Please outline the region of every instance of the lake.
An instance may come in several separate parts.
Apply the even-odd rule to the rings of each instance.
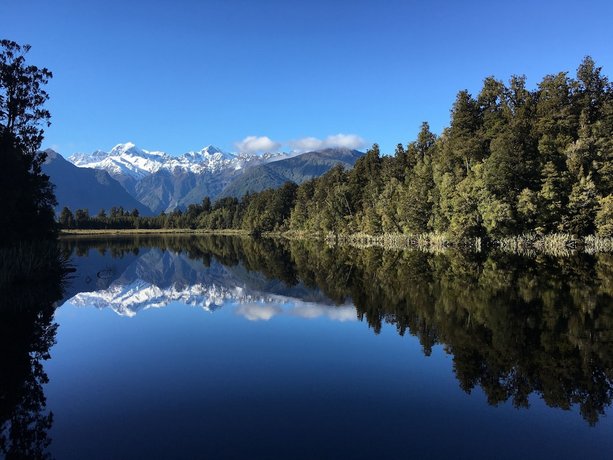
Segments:
[[[76,270],[64,284],[62,298],[27,324],[28,340],[21,340],[23,325],[2,328],[7,352],[3,353],[2,446],[20,446],[34,458],[45,452],[58,459],[183,458],[317,459],[428,458],[611,458],[613,454],[613,421],[609,413],[613,392],[613,254],[570,254],[564,257],[529,254],[391,251],[375,248],[328,247],[324,243],[228,237],[149,237],[66,238],[60,242]]]

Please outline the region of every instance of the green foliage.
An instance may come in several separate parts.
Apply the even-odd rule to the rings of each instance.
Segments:
[[[518,196],[517,209],[518,217],[523,228],[536,228],[539,215],[539,198],[537,192],[526,188]]]
[[[258,234],[264,232],[288,230],[288,220],[296,198],[296,193],[297,185],[291,182],[288,182],[278,189],[269,189],[252,196],[242,218],[242,227],[250,232]]]
[[[417,160],[415,167],[410,171],[405,180],[404,195],[402,196],[401,209],[401,218],[403,230],[409,233],[423,233],[428,231],[432,212],[432,197],[431,193],[434,186],[432,176],[431,157],[427,154]]]
[[[513,208],[510,204],[498,198],[488,192],[482,194],[481,199],[478,206],[478,210],[481,215],[483,226],[487,234],[492,237],[498,237],[511,234],[516,226],[516,222],[514,218]]]
[[[562,222],[563,230],[581,236],[593,233],[594,229],[594,221],[596,216],[598,201],[596,187],[590,177],[584,178],[583,176],[578,182],[574,184],[568,201],[567,212]]]
[[[537,219],[537,227],[543,231],[548,232],[554,232],[562,229],[562,218],[564,214],[564,210],[568,201],[568,184],[567,175],[561,172],[553,162],[547,162],[542,169],[541,174],[541,187],[538,192],[539,216]]]
[[[485,191],[484,185],[481,177],[481,169],[479,164],[471,173],[460,182],[457,186],[451,202],[451,219],[449,227],[449,231],[453,237],[459,240],[472,237],[482,237],[485,233],[482,216],[479,209],[480,199]]]
[[[599,209],[596,216],[595,223],[598,236],[605,237],[613,237],[613,195],[607,195],[599,200]]]

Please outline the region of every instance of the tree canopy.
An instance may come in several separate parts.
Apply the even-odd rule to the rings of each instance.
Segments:
[[[51,72],[46,69],[27,64],[25,56],[30,49],[29,45],[22,46],[10,40],[0,40],[0,156],[2,160],[0,171],[0,192],[5,208],[0,218],[0,244],[5,244],[17,240],[36,239],[52,236],[55,230],[54,207],[56,203],[53,191],[53,186],[46,175],[42,173],[41,168],[46,156],[40,149],[44,134],[44,127],[49,126],[50,112],[43,106],[49,97],[44,87],[52,76]]]

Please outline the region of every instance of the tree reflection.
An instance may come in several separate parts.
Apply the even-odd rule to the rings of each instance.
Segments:
[[[48,432],[52,425],[53,415],[46,408],[46,401],[43,386],[48,380],[42,362],[50,358],[49,351],[55,340],[57,325],[53,323],[53,315],[56,301],[60,299],[62,294],[63,267],[58,266],[56,270],[51,270],[43,278],[34,273],[36,280],[20,279],[7,286],[3,285],[0,300],[0,452],[8,459],[37,459],[50,457],[46,450],[51,441]]]
[[[453,252],[433,254],[415,251],[389,251],[377,248],[327,247],[318,242],[219,237],[203,237],[175,237],[102,240],[71,242],[77,252],[87,247],[107,246],[117,254],[148,246],[183,252],[209,266],[212,257],[226,265],[243,265],[247,270],[260,272],[268,278],[281,280],[291,286],[300,282],[320,290],[339,305],[352,300],[359,315],[377,334],[385,323],[394,325],[400,335],[410,333],[418,338],[427,356],[437,344],[453,357],[453,368],[461,388],[469,393],[478,386],[484,390],[490,405],[510,401],[517,407],[528,407],[530,395],[539,395],[549,406],[567,409],[576,405],[587,422],[594,425],[612,402],[613,393],[613,256],[609,254],[595,255],[584,254],[561,258],[539,255],[532,258],[502,253],[481,254]]]

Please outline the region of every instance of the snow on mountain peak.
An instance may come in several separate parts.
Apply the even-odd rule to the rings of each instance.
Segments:
[[[125,142],[127,143],[120,143],[114,146],[112,150],[111,149],[111,154],[116,154],[129,151],[132,150],[140,151],[140,149],[138,149],[134,143],[130,142]]]
[[[213,154],[218,153],[224,153],[222,150],[212,145],[207,145],[207,146],[203,148],[200,152],[203,153]]]
[[[225,152],[211,144],[196,152],[192,151],[178,156],[172,156],[162,151],[150,151],[139,148],[132,141],[115,145],[109,153],[99,150],[90,154],[76,153],[67,159],[77,166],[107,170],[113,177],[126,176],[139,180],[148,175],[161,170],[188,172],[199,174],[204,173],[215,173],[226,169],[231,170],[241,169],[248,164],[256,164],[282,158],[283,154],[260,155],[234,154]]]

